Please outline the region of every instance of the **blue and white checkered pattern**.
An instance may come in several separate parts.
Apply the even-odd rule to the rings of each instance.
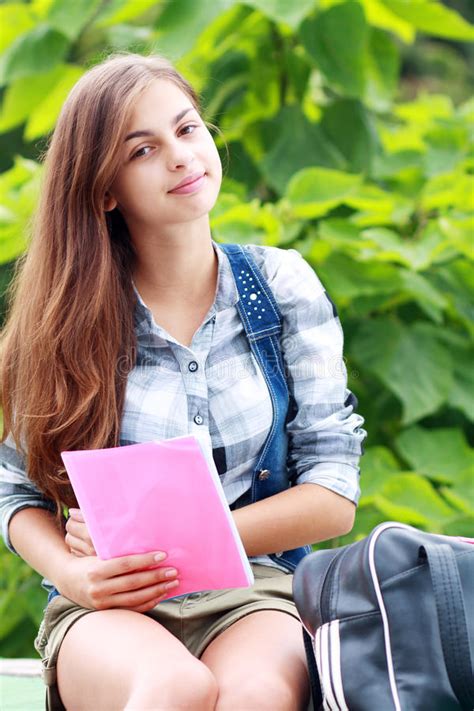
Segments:
[[[229,506],[251,487],[253,470],[272,423],[272,406],[264,376],[251,351],[236,305],[239,297],[228,256],[212,241],[218,257],[218,280],[215,299],[188,348],[180,343],[154,321],[151,312],[139,297],[136,311],[137,363],[128,377],[121,437],[121,445],[190,434],[196,434],[211,450]],[[289,443],[288,465],[297,483],[317,483],[357,502],[360,496],[358,463],[366,433],[362,428],[363,418],[354,412],[355,398],[347,388],[346,368],[343,359],[343,334],[335,308],[314,271],[296,250],[257,245],[246,245],[270,286],[283,318],[281,346],[288,386],[297,407],[296,415],[287,424]],[[15,512],[29,506],[52,509],[52,504],[44,498],[27,477],[23,463],[9,438],[0,447],[0,509],[3,537],[10,550],[14,551],[8,535],[8,523]],[[257,556],[249,560],[279,567],[268,556]],[[259,308],[258,293],[252,286],[252,308]]]

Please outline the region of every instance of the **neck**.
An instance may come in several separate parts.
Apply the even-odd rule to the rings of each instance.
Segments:
[[[136,287],[146,303],[197,303],[215,292],[218,272],[218,259],[212,244],[210,230],[197,232],[189,225],[188,231],[182,230],[180,234],[161,235],[157,238],[150,235],[147,239],[141,239],[139,244],[134,243],[136,254],[136,262],[133,276]]]

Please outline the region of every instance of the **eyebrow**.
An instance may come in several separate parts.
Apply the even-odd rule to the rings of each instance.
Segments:
[[[125,137],[124,142],[126,142],[134,138],[152,136],[154,135],[154,132],[150,130],[145,129],[143,130],[138,130],[130,133]],[[188,112],[195,109],[191,106],[184,109],[177,114],[174,118],[171,123],[172,126],[176,125]]]

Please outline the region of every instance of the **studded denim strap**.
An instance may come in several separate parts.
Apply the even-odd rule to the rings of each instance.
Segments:
[[[273,413],[272,425],[253,473],[252,486],[236,503],[236,509],[285,490],[289,487],[288,472],[286,464],[288,441],[286,430],[286,421],[289,403],[289,394],[280,345],[280,339],[282,327],[282,316],[272,292],[265,278],[250,252],[241,244],[217,244],[228,256],[239,295],[237,306],[252,351],[264,375],[272,401]],[[275,561],[293,571],[300,559],[312,549],[307,546],[284,552],[280,556],[270,555]]]

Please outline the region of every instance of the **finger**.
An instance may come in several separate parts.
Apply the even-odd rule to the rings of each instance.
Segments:
[[[126,575],[129,573],[146,570],[153,566],[156,568],[167,557],[167,553],[158,551],[144,554],[140,554],[116,557],[103,561],[103,565],[101,571],[104,578],[111,578],[115,576]]]
[[[81,510],[80,509],[70,508],[69,511],[69,516],[73,519],[77,521],[84,522],[84,518]]]
[[[71,548],[70,547],[70,552],[76,556],[79,557],[86,557],[85,554],[78,550]]]
[[[79,551],[85,556],[96,556],[95,548],[82,539],[74,536],[69,533],[67,533],[65,537],[65,541],[69,548]]]
[[[87,547],[88,550],[95,552],[94,545],[85,524],[79,522],[71,521],[66,522],[66,529],[69,535],[73,538],[78,540],[82,540]]]
[[[174,581],[145,588],[133,593],[128,593],[117,594],[110,597],[108,603],[113,607],[125,607],[128,609],[140,607],[150,604],[157,599],[161,599],[169,593],[178,589],[179,585],[179,581]]]
[[[165,594],[148,602],[147,602],[137,607],[126,608],[132,611],[141,612],[143,613],[152,610],[157,605],[165,599]]]
[[[102,583],[102,588],[105,595],[110,596],[147,588],[162,583],[167,583],[175,579],[179,573],[176,569],[164,566],[149,570],[141,571],[121,576],[116,576],[107,580]]]

